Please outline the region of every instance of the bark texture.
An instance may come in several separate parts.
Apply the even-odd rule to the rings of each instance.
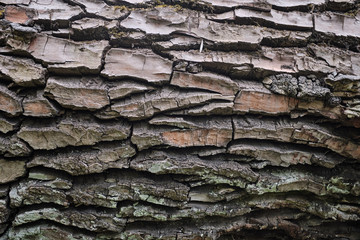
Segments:
[[[360,240],[360,2],[356,0],[155,0],[0,0],[0,240],[93,240],[97,239],[230,240],[239,239]]]

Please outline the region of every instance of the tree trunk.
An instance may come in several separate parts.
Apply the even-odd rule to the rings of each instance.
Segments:
[[[167,0],[161,1],[129,0],[0,0],[0,240],[87,239],[192,239],[197,240],[314,239],[360,240],[360,99],[360,4],[358,0],[241,1],[237,0]]]

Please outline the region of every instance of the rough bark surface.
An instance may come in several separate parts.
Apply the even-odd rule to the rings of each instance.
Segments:
[[[120,0],[0,0],[0,240],[93,240],[97,239],[230,240],[275,240],[360,240],[360,1],[353,0]]]

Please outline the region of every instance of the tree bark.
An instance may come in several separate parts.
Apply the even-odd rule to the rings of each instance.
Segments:
[[[360,26],[360,2],[356,0],[228,1],[216,0],[0,0],[0,240],[73,239],[92,240],[99,239],[228,240],[239,239],[360,240]]]

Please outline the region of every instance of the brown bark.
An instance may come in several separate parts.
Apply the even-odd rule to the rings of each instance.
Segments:
[[[263,0],[161,0],[0,0],[0,240],[61,239],[137,239],[190,240],[277,239],[360,240],[360,31],[359,18],[360,2],[356,0],[297,0],[291,1]]]

